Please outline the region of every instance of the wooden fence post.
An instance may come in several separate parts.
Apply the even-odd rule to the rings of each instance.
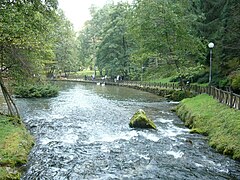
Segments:
[[[233,106],[233,93],[234,92],[230,91],[230,108],[234,107]]]
[[[238,110],[240,110],[240,96],[238,96]]]

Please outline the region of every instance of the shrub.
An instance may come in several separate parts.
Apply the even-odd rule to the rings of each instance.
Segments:
[[[229,77],[231,84],[231,86],[234,92],[239,93],[240,93],[240,71],[236,71],[232,73]]]
[[[189,98],[195,96],[189,91],[174,91],[171,95],[171,99],[175,101],[180,101],[186,98]]]
[[[59,91],[57,87],[49,84],[45,85],[46,84],[40,84],[36,85],[19,85],[15,87],[14,88],[14,95],[15,93],[16,97],[31,98],[35,98],[50,97],[54,97],[58,95],[58,91]]]

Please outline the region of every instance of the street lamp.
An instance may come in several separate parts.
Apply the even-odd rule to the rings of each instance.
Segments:
[[[212,78],[212,51],[214,47],[214,43],[210,42],[208,45],[208,46],[210,50],[210,64],[209,77],[209,86],[211,84]]]
[[[143,76],[144,68],[145,68],[142,64],[142,67],[141,78],[141,82],[143,80]]]

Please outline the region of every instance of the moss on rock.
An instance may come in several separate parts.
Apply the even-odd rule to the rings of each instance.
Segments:
[[[139,109],[133,116],[130,121],[129,126],[132,128],[144,128],[157,129],[156,126],[152,120],[147,117],[145,112],[141,109]]]

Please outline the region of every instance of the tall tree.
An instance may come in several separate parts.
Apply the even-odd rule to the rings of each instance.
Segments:
[[[196,60],[202,57],[203,46],[201,40],[196,35],[193,27],[195,21],[198,17],[191,11],[192,5],[189,1],[174,1],[142,0],[138,0],[133,8],[132,16],[130,32],[135,39],[137,46],[136,51],[134,54],[133,58],[137,60],[142,64],[150,59],[154,58],[159,60],[161,64],[168,64],[173,71],[177,71],[180,76],[185,76],[193,74],[196,64]]]
[[[90,13],[92,17],[93,18],[85,23],[85,27],[80,33],[78,37],[79,47],[79,54],[82,62],[84,62],[84,66],[92,68],[97,65],[96,64],[96,55],[98,47],[101,42],[103,38],[104,32],[103,34],[104,27],[108,21],[108,10],[109,6],[107,5],[102,8],[103,9],[98,9],[97,7],[93,6],[91,6],[90,11]],[[98,67],[100,71],[103,67],[99,64]]]
[[[130,64],[129,59],[129,46],[127,34],[127,24],[126,19],[128,11],[129,5],[126,3],[118,3],[117,5],[107,6],[108,10],[104,12],[108,12],[106,20],[105,25],[103,28],[103,31],[102,40],[98,47],[97,56],[97,65],[103,67],[108,71],[109,71],[111,76],[118,76],[116,75],[128,76],[129,68]]]
[[[18,80],[23,79],[27,79],[28,76],[33,77],[33,75],[39,73],[38,69],[43,66],[44,57],[48,57],[51,50],[49,41],[50,35],[48,32],[51,32],[52,27],[53,17],[55,17],[55,10],[57,7],[57,0],[48,0],[44,1],[40,0],[33,1],[31,0],[27,0],[23,1],[19,0],[13,1],[3,0],[0,4],[0,81],[3,93],[5,93],[6,100],[11,114],[13,114],[14,106],[11,99],[9,99],[10,95],[7,91],[3,81],[2,77],[14,78]]]
[[[54,36],[55,36],[54,50],[55,54],[55,64],[53,68],[59,72],[64,72],[66,77],[67,76],[69,72],[78,70],[80,66],[77,55],[76,35],[73,29],[73,25],[67,19],[64,14],[60,9],[58,12],[58,20],[55,24]]]
[[[214,72],[220,71],[219,76],[225,77],[233,71],[239,68],[240,59],[239,61],[240,53],[240,33],[239,35],[240,27],[239,23],[240,15],[240,2],[236,0],[221,0],[205,1],[201,0],[201,11],[205,14],[205,18],[202,22],[200,28],[200,34],[210,42],[211,41],[215,43],[214,52],[214,66],[220,68]]]

